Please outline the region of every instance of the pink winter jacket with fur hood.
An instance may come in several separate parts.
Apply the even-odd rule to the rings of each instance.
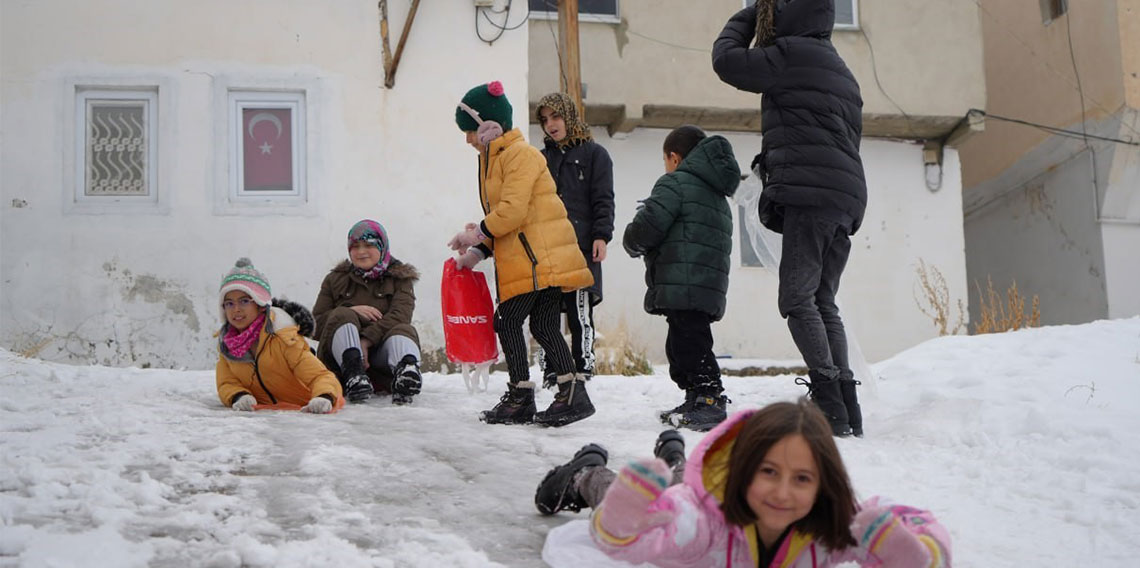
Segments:
[[[629,544],[623,545],[609,539],[597,529],[597,514],[591,524],[591,534],[596,545],[612,558],[635,564],[648,563],[665,568],[752,568],[758,565],[759,552],[755,531],[728,524],[719,508],[725,481],[723,473],[739,428],[755,409],[735,413],[703,438],[688,458],[683,483],[668,488],[652,506],[658,510],[671,510],[676,515],[670,523],[650,529]],[[877,497],[861,504],[851,532],[859,545],[833,552],[807,534],[793,528],[781,545],[769,568],[828,568],[850,561],[865,567],[889,566],[913,568],[950,566],[950,537],[930,512],[889,503]],[[606,507],[603,500],[598,509]]]

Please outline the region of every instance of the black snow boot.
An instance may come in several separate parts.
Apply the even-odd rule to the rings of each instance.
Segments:
[[[842,398],[848,414],[848,422],[855,437],[863,438],[862,417],[856,387],[862,383],[854,379],[853,374],[849,371],[843,371],[840,376],[840,389]]]
[[[574,373],[568,373],[557,378],[558,390],[552,403],[546,410],[535,414],[534,422],[543,426],[560,427],[586,418],[595,414],[595,408],[589,398],[582,376]]]
[[[796,384],[807,386],[809,397],[823,413],[828,421],[834,436],[845,437],[852,435],[852,430],[849,424],[847,411],[840,390],[840,382],[838,377],[829,377],[818,371],[812,370],[809,373],[810,382],[800,377],[795,380]]]
[[[480,420],[489,424],[528,424],[534,421],[536,409],[534,394],[534,383],[530,381],[521,381],[515,385],[508,385],[508,391],[500,398],[500,402],[492,409],[481,413]]]
[[[576,512],[589,507],[575,487],[575,480],[580,472],[589,467],[604,467],[608,461],[608,452],[598,444],[588,444],[580,449],[569,462],[551,469],[539,484],[535,494],[535,506],[542,515],[552,515],[564,509]]]
[[[691,410],[695,402],[697,392],[693,389],[689,389],[685,391],[685,399],[681,404],[671,409],[660,412],[659,417],[663,424],[672,425],[674,421],[673,419],[674,415],[680,415]]]
[[[341,363],[341,379],[345,397],[348,401],[353,403],[366,401],[371,397],[374,391],[371,382],[364,369],[361,351],[357,348],[350,348],[343,351]]]
[[[555,372],[551,371],[549,372],[544,372],[543,377],[543,382],[542,389],[551,389],[557,387],[557,378],[558,376]]]
[[[720,394],[720,389],[704,391],[698,388],[692,407],[688,410],[680,414],[672,415],[673,426],[686,428],[697,431],[706,432],[719,424],[727,418],[726,406],[729,401],[724,395]]]
[[[392,388],[392,402],[399,405],[412,403],[412,397],[420,392],[422,384],[422,378],[419,368],[419,364],[415,356],[410,354],[403,357],[394,370]]]
[[[678,430],[667,430],[658,435],[654,449],[654,456],[666,462],[672,470],[676,471],[679,467],[683,467],[685,462],[685,444],[684,439]]]

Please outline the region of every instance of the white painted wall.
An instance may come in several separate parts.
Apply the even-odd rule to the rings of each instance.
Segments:
[[[913,295],[917,292],[916,265],[920,259],[944,273],[953,302],[966,298],[966,283],[959,165],[956,150],[946,149],[942,189],[932,193],[925,186],[921,146],[909,143],[866,139],[861,149],[868,180],[870,203],[862,229],[852,238],[852,252],[841,288],[842,313],[855,330],[869,360],[878,360],[937,335],[937,329],[918,309]],[[666,329],[664,318],[646,314],[641,306],[645,290],[643,261],[629,258],[620,246],[621,234],[634,215],[638,200],[647,197],[655,181],[663,172],[661,145],[668,130],[658,129],[637,129],[622,139],[609,138],[604,129],[594,128],[595,139],[608,149],[615,164],[616,234],[603,267],[605,300],[595,312],[599,330],[604,333],[624,317],[634,339],[657,361],[664,361],[663,348]],[[713,325],[717,353],[736,357],[793,359],[800,357],[776,308],[777,278],[763,268],[740,268],[739,234],[735,246],[726,318]],[[732,144],[742,171],[747,171],[754,154],[760,150],[760,135],[721,132]],[[528,138],[536,145],[541,144],[542,131],[532,124]]]
[[[473,4],[422,2],[403,55],[394,89],[384,89],[376,1],[300,2],[207,0],[200,2],[109,0],[96,3],[60,2],[4,3],[0,34],[0,91],[3,143],[0,152],[0,345],[50,359],[125,365],[209,367],[215,359],[213,333],[220,323],[216,294],[220,278],[238,256],[249,256],[270,279],[274,294],[312,305],[324,274],[345,255],[345,235],[351,223],[366,216],[379,220],[389,229],[394,255],[418,266],[424,274],[416,317],[426,347],[440,345],[439,276],[449,236],[478,214],[476,160],[454,123],[455,104],[470,86],[501,79],[516,108],[516,124],[526,125],[527,28],[505,32],[491,47],[475,37]],[[111,208],[77,211],[67,207],[75,84],[153,85],[159,89],[159,207],[141,211]],[[307,88],[310,206],[227,212],[217,190],[228,168],[219,98],[229,88]],[[409,4],[392,1],[389,8],[393,50]]]
[[[1106,269],[1106,290],[1108,306],[1107,317],[1111,319],[1127,318],[1140,315],[1140,295],[1137,290],[1140,279],[1140,224],[1132,223],[1104,223],[1101,225]],[[1140,187],[1135,192],[1140,195]]]

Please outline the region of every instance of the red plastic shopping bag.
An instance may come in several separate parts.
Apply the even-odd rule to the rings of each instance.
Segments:
[[[465,269],[459,270],[454,259],[448,259],[444,264],[441,288],[441,304],[447,357],[451,362],[478,364],[496,360],[498,356],[496,337],[493,327],[494,308],[485,275],[481,272]]]

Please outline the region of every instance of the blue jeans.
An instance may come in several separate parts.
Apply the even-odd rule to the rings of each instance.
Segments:
[[[845,330],[835,301],[841,276],[846,264],[851,247],[846,228],[835,222],[815,216],[793,207],[786,207],[784,214],[782,256],[779,268],[778,306],[781,316],[786,318],[793,340],[810,370],[816,371],[830,378],[836,378],[841,374],[850,377]]]

